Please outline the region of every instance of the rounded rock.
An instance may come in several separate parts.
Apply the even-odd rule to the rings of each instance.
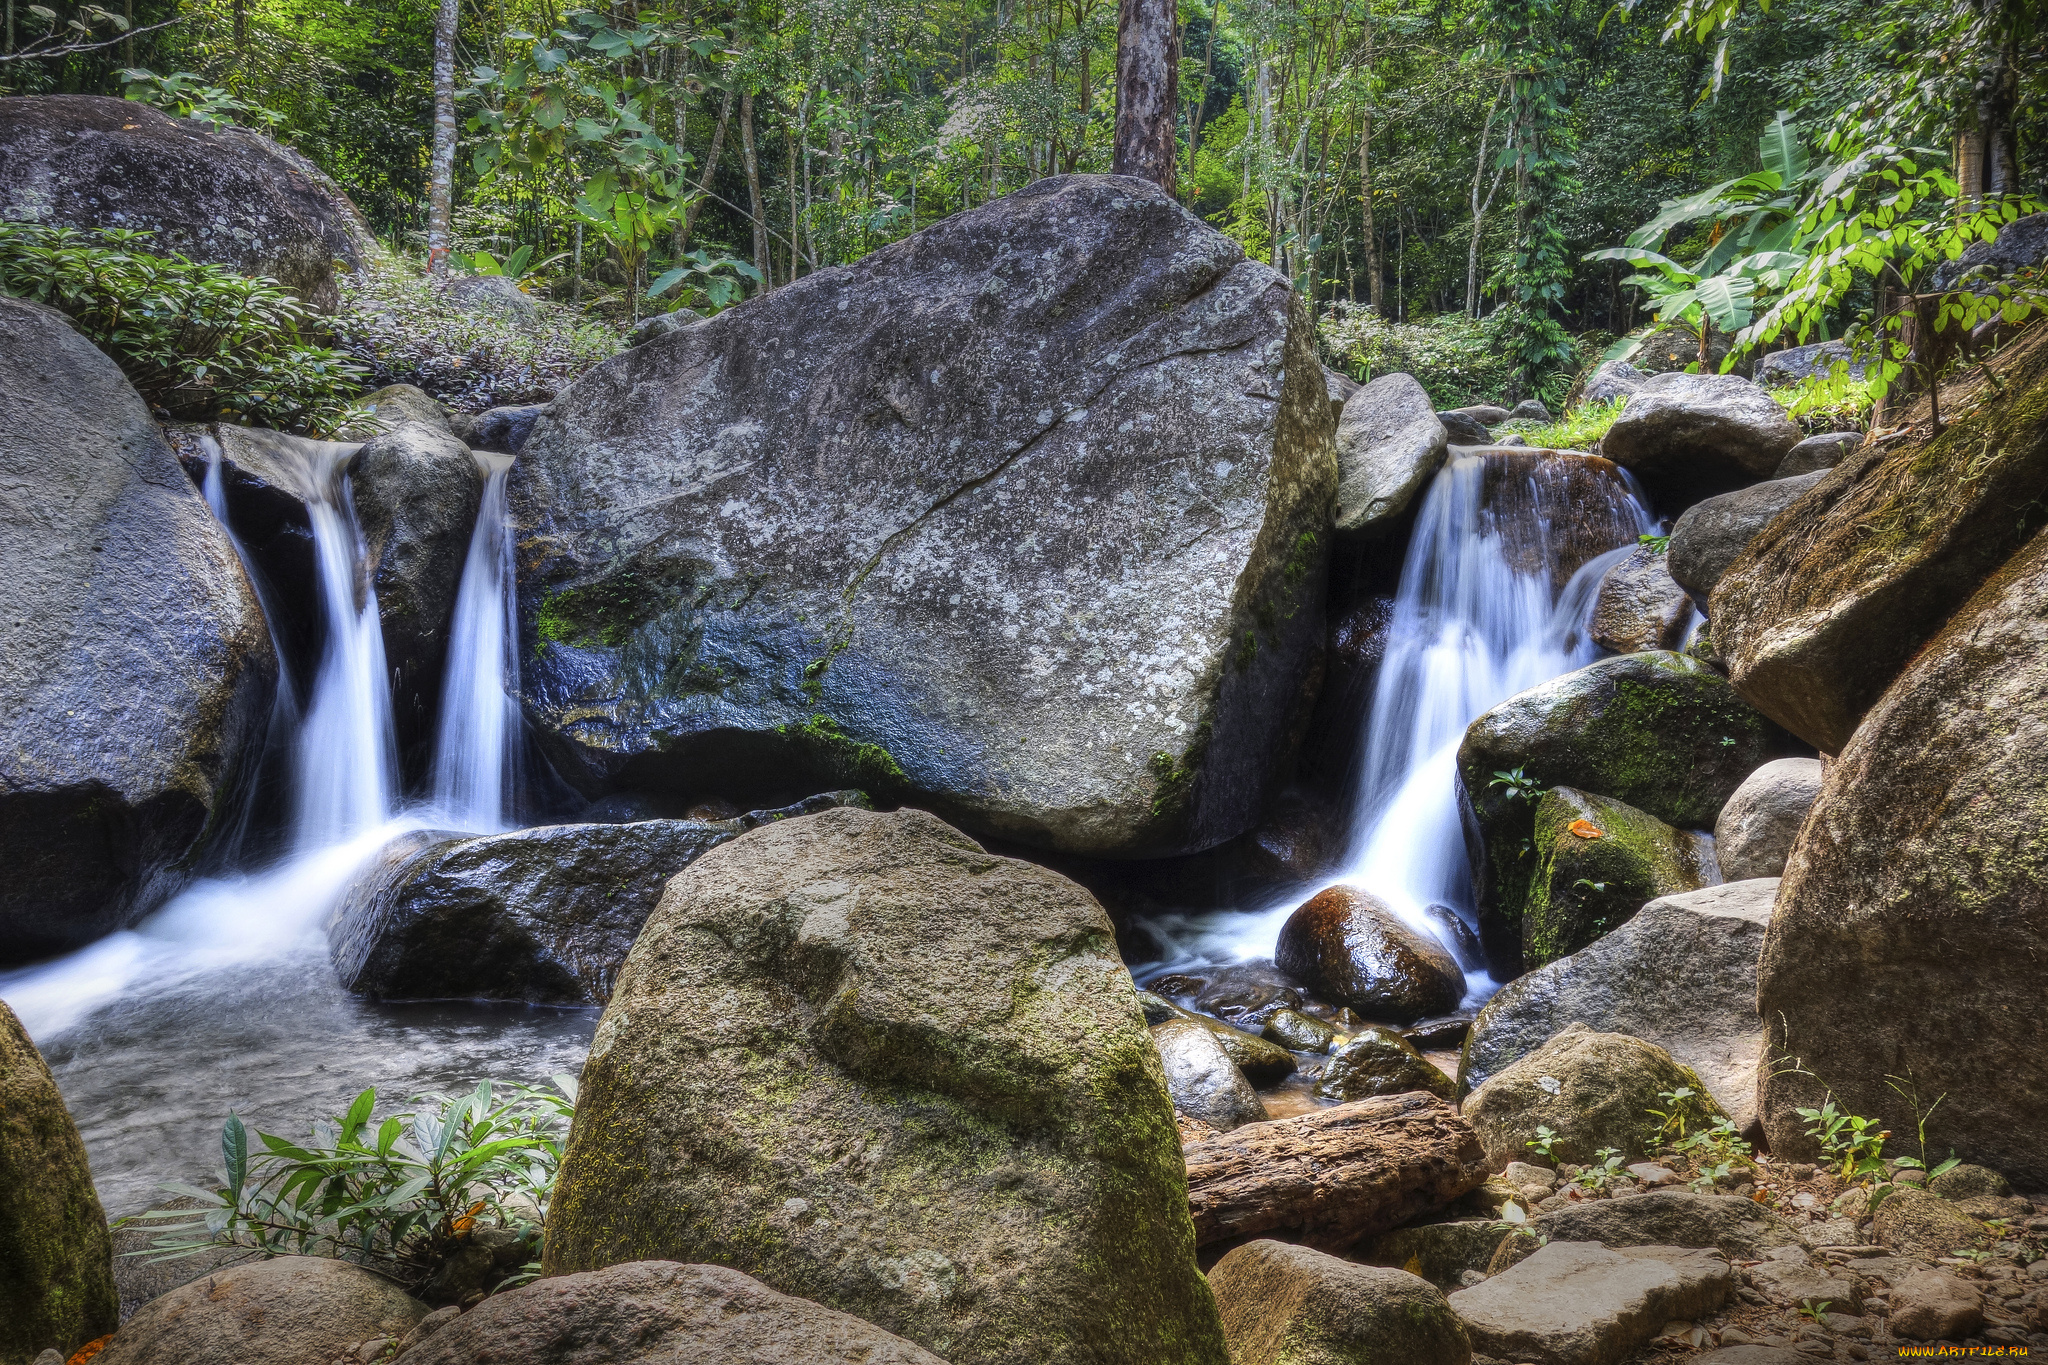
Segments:
[[[383,1278],[350,1263],[321,1257],[285,1256],[220,1269],[151,1301],[135,1313],[95,1359],[96,1365],[295,1365],[328,1361],[350,1352],[359,1343],[377,1337],[405,1337],[429,1309]]]
[[[1275,965],[1317,994],[1346,1005],[1364,1016],[1404,1024],[1453,1010],[1464,994],[1464,980],[1454,957],[1443,945],[1408,928],[1383,901],[1360,889],[1339,885],[1324,890],[1296,910],[1282,928],[1276,950]]]
[[[1762,765],[1736,789],[1716,819],[1714,834],[1716,856],[1722,877],[1729,882],[1782,876],[1787,857],[1821,789],[1822,765],[1816,758],[1785,758]]]

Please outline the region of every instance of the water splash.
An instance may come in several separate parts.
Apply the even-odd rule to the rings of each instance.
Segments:
[[[488,475],[460,582],[436,733],[431,801],[448,827],[495,833],[510,828],[511,791],[515,782],[519,716],[513,697],[518,687],[513,550],[506,491],[511,457],[477,454]]]

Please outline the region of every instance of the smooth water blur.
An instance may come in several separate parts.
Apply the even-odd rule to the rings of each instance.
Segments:
[[[519,716],[513,697],[518,687],[513,551],[506,491],[511,458],[479,453],[488,475],[458,591],[437,728],[431,800],[447,827],[496,833],[509,828]]]
[[[1604,506],[1575,505],[1589,484],[1557,461],[1586,459],[1565,453],[1533,460],[1519,453],[1470,455],[1448,461],[1427,492],[1405,558],[1386,649],[1365,722],[1360,796],[1346,866],[1331,882],[1356,885],[1383,899],[1412,929],[1441,939],[1424,908],[1446,905],[1471,924],[1476,920],[1471,871],[1462,827],[1455,751],[1472,720],[1511,696],[1592,661],[1600,653],[1587,628],[1605,574],[1655,523],[1625,474],[1617,470]],[[1173,965],[1271,957],[1282,925],[1301,899],[1291,896],[1263,909],[1198,917],[1167,930]],[[1615,547],[1587,561],[1556,592],[1559,526],[1569,520],[1576,540]],[[1482,999],[1496,988],[1479,962],[1465,962],[1469,1000]]]

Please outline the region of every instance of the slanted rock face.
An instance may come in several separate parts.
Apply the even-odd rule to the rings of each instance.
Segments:
[[[1755,1007],[1756,965],[1779,882],[1770,878],[1728,884],[1652,900],[1625,924],[1576,953],[1540,967],[1504,986],[1478,1014],[1461,1054],[1460,1085],[1469,1092],[1576,1021],[1602,1033],[1626,1034],[1656,1044],[1700,1075],[1713,1099],[1745,1129],[1755,1120],[1755,1080],[1763,1029]]]
[[[1234,1365],[1468,1365],[1472,1352],[1464,1330],[1441,1293],[1421,1278],[1405,1272],[1358,1265],[1307,1247],[1260,1239],[1232,1249],[1209,1273]]]
[[[85,1148],[46,1063],[10,1008],[0,1001],[0,1360],[27,1362],[50,1348],[65,1356],[115,1328],[119,1307],[112,1276],[112,1247],[107,1223],[93,1185]]]
[[[222,1268],[151,1301],[136,1312],[95,1360],[112,1365],[203,1365],[231,1361],[262,1365],[305,1365],[312,1361],[330,1361],[371,1338],[401,1338],[427,1314],[427,1308],[387,1280],[351,1263],[323,1257],[284,1256]]]
[[[1669,373],[1655,376],[1635,393],[1601,442],[1601,454],[1638,476],[1660,508],[1673,513],[1704,497],[1771,476],[1784,456],[1800,439],[1801,431],[1775,400],[1747,380],[1734,375]]]
[[[276,663],[256,600],[229,542],[119,369],[52,310],[0,297],[0,561],[9,566],[9,609],[0,631],[0,709],[9,736],[0,769],[0,961],[29,959],[74,947],[134,921],[183,881],[183,865],[234,777],[246,747],[259,740]]]
[[[1955,610],[2048,519],[2048,329],[2036,328],[1989,364],[2002,386],[1995,394],[1977,378],[1949,387],[1942,405],[1951,425],[1930,440],[1923,425],[1906,441],[1864,447],[1838,465],[1791,511],[1768,526],[1722,574],[1711,601],[1712,635],[1737,689],[1762,711],[1825,753],[1839,753],[1863,715]]]
[[[841,810],[765,826],[710,852],[674,879],[634,947],[596,1034],[550,1218],[545,1267],[554,1276],[635,1260],[715,1261],[905,1336],[957,1365],[1181,1361],[1221,1365],[1226,1359],[1211,1297],[1196,1268],[1184,1170],[1163,1075],[1103,910],[1074,883],[1032,865],[993,856],[926,813]]]
[[[155,233],[146,251],[179,255],[277,279],[318,310],[331,311],[340,302],[334,263],[359,270],[376,245],[368,226],[340,189],[304,157],[251,130],[236,127],[214,131],[135,101],[85,95],[45,95],[0,98],[0,217],[77,228],[149,229]]]
[[[1795,1108],[1817,1105],[1826,1090],[1846,1112],[1874,1117],[1897,1134],[1916,1131],[1913,1107],[1885,1079],[1909,1074],[1924,1106],[1944,1094],[1937,1127],[1941,1146],[2033,1189],[2048,1186],[2048,1053],[2037,1044],[2048,1027],[2048,809],[2048,533],[2043,533],[1985,585],[1899,677],[1826,772],[1816,804],[1790,857],[1759,967],[1758,1004],[1769,1031],[1767,1060],[1798,1056],[1807,1075],[1768,1065],[1760,1084],[1760,1108],[1774,1154],[1801,1161],[1813,1148]]]
[[[1600,403],[1628,397],[1640,389],[1649,376],[1643,371],[1625,361],[1611,361],[1598,366],[1588,380],[1580,396],[1583,403]]]
[[[1538,1127],[1547,1126],[1557,1134],[1550,1155],[1555,1161],[1590,1165],[1601,1148],[1616,1148],[1632,1161],[1653,1154],[1658,1121],[1649,1112],[1667,1107],[1658,1096],[1685,1084],[1699,1094],[1706,1089],[1700,1077],[1653,1043],[1620,1034],[1598,1033],[1574,1022],[1535,1051],[1507,1065],[1467,1097],[1461,1110],[1479,1135],[1494,1170],[1528,1155]],[[1717,1108],[1706,1106],[1705,1122],[1720,1116]]]
[[[1443,422],[1436,416],[1427,393],[1411,375],[1399,373],[1380,376],[1347,398],[1336,435],[1340,479],[1335,526],[1341,531],[1362,531],[1385,523],[1400,515],[1442,464],[1448,440]]]
[[[1819,791],[1824,768],[1817,758],[1785,758],[1765,764],[1749,776],[1725,804],[1714,826],[1715,852],[1722,876],[1730,882],[1778,877]]]
[[[407,422],[417,422],[437,430],[450,430],[448,410],[438,401],[416,386],[402,383],[387,385],[355,401],[369,411],[368,419],[337,430],[336,435],[344,440],[365,441],[395,429]]]
[[[1761,386],[1774,386],[1795,383],[1812,377],[1828,375],[1838,365],[1845,368],[1852,376],[1860,378],[1867,367],[1856,360],[1848,343],[1836,340],[1793,347],[1766,355],[1755,364],[1755,382]]]
[[[1577,951],[1628,922],[1648,900],[1698,889],[1719,880],[1711,837],[1695,831],[1678,830],[1622,802],[1558,786],[1538,801],[1533,834],[1534,867],[1521,916],[1523,961],[1533,969]]]
[[[1669,572],[1666,555],[1641,544],[1607,571],[1590,625],[1592,638],[1603,647],[1622,654],[1656,650],[1676,650],[1682,646],[1694,613],[1690,597]]]
[[[1679,518],[1672,531],[1667,558],[1669,573],[1703,609],[1708,603],[1713,588],[1727,568],[1759,533],[1822,479],[1824,471],[1817,471],[1790,478],[1778,479],[1707,499],[1692,506]]]
[[[616,780],[651,790],[710,761],[736,771],[801,770],[915,797],[979,832],[1070,852],[1127,856],[1194,852],[1247,830],[1291,756],[1306,677],[1322,633],[1322,579],[1337,475],[1327,396],[1307,320],[1284,280],[1147,183],[1120,177],[1055,177],[613,358],[556,399],[520,455],[511,490],[520,536],[525,702],[568,777],[590,790]]]
[[[1476,1349],[1504,1359],[1544,1361],[1551,1365],[1620,1365],[1672,1321],[1689,1321],[1721,1307],[1735,1292],[1729,1263],[1715,1252],[1649,1245],[1612,1250],[1592,1243],[1552,1242],[1500,1275],[1449,1296]]]
[[[722,1266],[648,1261],[539,1280],[490,1297],[404,1353],[409,1365],[467,1365],[486,1360],[501,1365],[621,1365],[663,1359],[784,1365],[947,1365],[928,1351],[850,1315],[774,1292],[754,1279]]]
[[[1283,925],[1276,946],[1275,966],[1320,996],[1349,1006],[1365,1017],[1405,1024],[1455,1008],[1464,991],[1464,979],[1452,954],[1441,943],[1406,926],[1384,902],[1357,888],[1340,885],[1325,889],[1295,911]]]

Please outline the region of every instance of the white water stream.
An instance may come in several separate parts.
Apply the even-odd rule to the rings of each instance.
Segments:
[[[1460,810],[1455,752],[1469,723],[1504,699],[1592,661],[1600,652],[1587,630],[1603,576],[1655,523],[1625,474],[1591,479],[1561,462],[1586,458],[1562,454],[1539,459],[1519,454],[1464,455],[1445,464],[1426,495],[1408,547],[1382,665],[1365,719],[1364,752],[1357,813],[1345,865],[1331,883],[1357,885],[1382,899],[1413,929],[1443,939],[1427,908],[1447,907],[1470,924],[1477,918]],[[1304,898],[1293,896],[1261,910],[1207,915],[1176,927],[1166,965],[1179,968],[1271,957],[1283,923]],[[1556,591],[1559,539],[1569,522],[1574,543],[1617,546],[1587,561]],[[1479,961],[1465,960],[1469,1004],[1497,988]],[[1605,485],[1604,505],[1585,505]]]
[[[458,593],[437,727],[432,799],[448,827],[494,833],[509,828],[510,790],[516,778],[518,715],[512,696],[518,685],[513,592],[514,567],[506,489],[512,458],[479,453],[487,478]]]

